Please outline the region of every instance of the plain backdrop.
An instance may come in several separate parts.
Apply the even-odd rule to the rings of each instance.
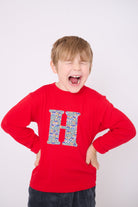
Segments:
[[[43,85],[57,81],[57,77],[52,71],[50,67],[50,54],[53,43],[59,38],[65,35],[76,35],[85,39],[90,43],[94,53],[93,68],[86,85],[96,90],[107,97],[113,104],[127,115],[132,120],[137,130],[138,124],[138,95],[137,91],[138,87],[138,0],[84,0],[86,1],[78,0],[54,0],[0,0],[0,122],[6,112],[25,96]],[[138,207],[138,141],[137,136],[129,142],[103,155],[98,154],[98,158],[100,163],[100,169],[97,173],[96,202],[96,207]],[[34,167],[35,155],[28,149],[19,144],[0,128],[0,207],[23,207],[27,206],[28,194],[28,189],[31,173]],[[37,127],[34,123],[31,127],[37,131]]]

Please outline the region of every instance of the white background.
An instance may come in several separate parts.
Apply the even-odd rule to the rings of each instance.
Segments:
[[[56,75],[52,73],[49,63],[50,61],[50,53],[53,43],[59,38],[65,35],[75,35],[80,36],[87,40],[91,45],[94,53],[94,58],[92,72],[88,80],[86,85],[98,91],[107,97],[113,104],[127,115],[132,121],[137,129],[138,125],[138,98],[137,94],[138,82],[138,0],[84,0],[68,0],[70,1],[60,0],[56,1],[50,0],[0,0],[0,119],[2,119],[6,112],[27,94],[45,84],[57,81]],[[138,143],[137,136],[129,142],[103,155],[98,155],[100,166],[97,176],[96,201],[98,207],[138,207]],[[23,207],[27,206],[28,192],[28,187],[32,170],[34,166],[35,155],[26,148],[17,143],[0,128],[0,207]]]

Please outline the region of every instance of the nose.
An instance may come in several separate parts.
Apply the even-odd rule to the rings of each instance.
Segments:
[[[74,63],[73,66],[73,70],[78,71],[80,70],[80,64],[78,63]]]

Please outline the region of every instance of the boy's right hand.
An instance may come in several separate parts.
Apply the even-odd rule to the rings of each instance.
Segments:
[[[39,164],[41,154],[41,150],[40,149],[36,156],[36,160],[34,164],[36,168]]]

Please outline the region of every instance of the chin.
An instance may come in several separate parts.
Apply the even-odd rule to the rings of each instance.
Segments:
[[[74,93],[78,93],[81,89],[82,87],[77,88],[73,87],[75,88],[71,88],[70,87],[69,92]]]

